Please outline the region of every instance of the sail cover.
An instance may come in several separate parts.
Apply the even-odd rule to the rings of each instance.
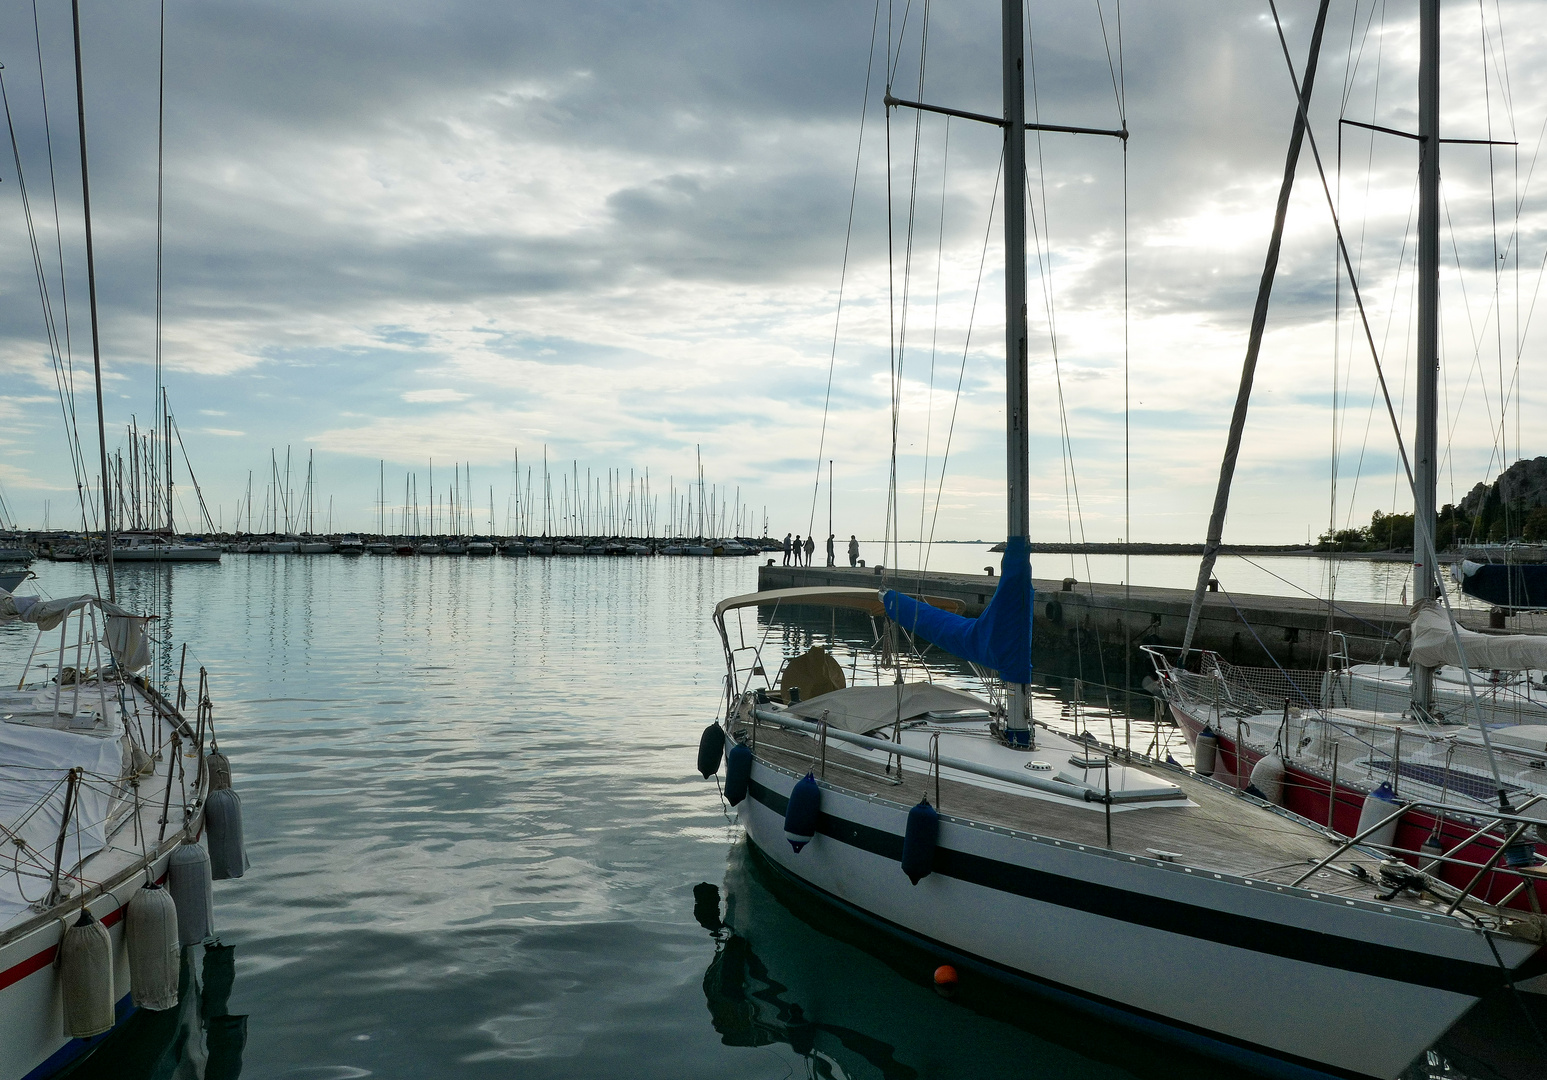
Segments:
[[[1480,633],[1456,626],[1455,630],[1465,655],[1458,653],[1450,619],[1433,600],[1425,600],[1414,606],[1411,614],[1412,644],[1409,662],[1430,667],[1467,665],[1478,670],[1516,670],[1547,669],[1547,635],[1496,635]]]
[[[985,610],[976,618],[968,618],[935,608],[890,589],[882,595],[886,614],[906,630],[961,658],[994,670],[1008,683],[1030,683],[1032,678],[1031,641],[1033,592],[1027,539],[1013,536],[1006,541],[999,583]]]

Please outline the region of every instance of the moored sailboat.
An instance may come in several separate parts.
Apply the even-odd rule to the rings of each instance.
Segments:
[[[730,597],[713,611],[726,658],[724,720],[704,731],[698,767],[707,778],[725,764],[725,797],[735,806],[752,850],[768,867],[827,902],[956,964],[1094,1013],[1108,1020],[1248,1066],[1287,1075],[1396,1076],[1485,995],[1542,969],[1543,917],[1498,906],[1270,803],[1171,766],[1031,722],[1031,635],[1024,189],[1025,139],[1025,122],[1021,3],[1003,4],[1003,119],[886,97],[888,106],[927,109],[1000,125],[1005,137],[1007,536],[1001,576],[984,614],[965,620],[948,601],[861,588],[784,589]],[[792,608],[861,613],[880,627],[868,685],[859,685],[860,655],[846,665],[819,646],[787,659],[763,656],[767,635],[741,625],[743,615],[761,610],[769,620]],[[993,674],[978,693],[939,684],[911,648],[922,639]],[[1127,132],[1046,125],[1046,129],[1123,136]],[[1515,816],[1495,811],[1489,819],[1516,828]]]

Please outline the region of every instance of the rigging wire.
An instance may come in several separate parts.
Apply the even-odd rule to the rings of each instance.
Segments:
[[[925,521],[928,505],[929,466],[932,447],[932,430],[935,372],[937,352],[940,303],[940,289],[944,257],[944,233],[949,156],[950,118],[948,114],[945,118],[942,155],[941,184],[936,261],[936,274],[933,303],[933,318],[931,339],[924,448],[920,497],[920,520],[919,531],[921,546],[918,562],[918,583],[922,589],[933,540],[932,531],[926,543]]]
[[[1346,262],[1349,258],[1340,223],[1304,101],[1298,93],[1300,82],[1290,55],[1275,0],[1268,0],[1282,52],[1291,82],[1296,88],[1297,108],[1304,123],[1306,137],[1310,143],[1341,250]],[[1509,806],[1505,785],[1500,776],[1488,727],[1482,720],[1471,670],[1465,663],[1465,654],[1447,591],[1442,588],[1436,591],[1450,623],[1452,641],[1463,661],[1462,670],[1466,678],[1470,701],[1487,754],[1502,809]],[[1357,283],[1350,264],[1350,285],[1361,319],[1392,425],[1394,438],[1416,503],[1417,487],[1401,429],[1392,406],[1379,354],[1375,348]],[[1415,548],[1422,539],[1429,551],[1433,552],[1433,536],[1427,535],[1430,525],[1415,514]],[[1429,565],[1424,572],[1433,572],[1435,568]]]
[[[1004,153],[1002,148],[985,228],[985,234],[967,327],[951,416],[947,431],[946,442],[942,456],[929,533],[929,543],[933,542],[943,494],[943,485],[949,460],[959,407],[975,318],[988,251],[992,234],[997,198],[1003,176],[1004,162]]]
[[[899,432],[908,322],[911,305],[911,280],[917,208],[917,203],[923,112],[917,109],[914,113],[913,141],[904,250],[904,261],[900,319],[896,330],[895,361],[892,372],[892,442],[890,468],[888,525],[893,540],[893,565],[900,568],[900,497],[897,489]],[[929,26],[930,0],[925,0],[920,40],[917,98],[921,100],[924,96]],[[893,269],[889,261],[889,279]],[[889,231],[893,225],[889,217]]]
[[[71,425],[74,418],[74,397],[61,351],[51,300],[51,294],[31,207],[8,94],[5,87],[3,68],[0,68],[0,101],[3,105],[28,236],[30,250],[38,285],[52,372],[66,427],[66,443],[79,494],[84,491],[82,476],[85,468],[77,430]],[[82,495],[82,521],[89,527],[90,520],[84,495]],[[93,578],[95,584],[96,572],[93,561]]]
[[[875,0],[872,29],[861,109],[858,142],[853,173],[839,284],[822,417],[808,532],[814,525],[821,478],[821,464],[824,459],[825,439],[835,367],[836,355],[847,276],[859,176],[873,67],[874,49],[879,28],[879,15],[881,0]]]

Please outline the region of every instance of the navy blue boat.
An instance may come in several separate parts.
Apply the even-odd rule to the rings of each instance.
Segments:
[[[1499,607],[1515,609],[1547,609],[1547,564],[1482,564],[1466,561],[1461,565],[1462,575],[1461,586],[1464,593]]]

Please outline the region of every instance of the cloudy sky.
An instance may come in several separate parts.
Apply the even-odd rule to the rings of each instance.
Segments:
[[[984,2],[884,3],[167,2],[163,379],[211,514],[233,528],[251,471],[257,520],[272,452],[291,455],[294,486],[315,453],[318,502],[342,529],[375,524],[380,469],[393,507],[409,474],[443,498],[452,463],[469,463],[479,522],[507,527],[514,488],[548,454],[556,499],[573,474],[649,473],[659,519],[697,469],[776,533],[807,529],[819,459],[833,458],[838,531],[880,537],[887,504],[894,352],[900,356],[898,470],[903,537],[1003,535],[1003,291],[997,129],[882,109],[886,79],[906,98],[926,100],[998,113],[998,5]],[[1030,143],[1034,537],[1120,539],[1127,493],[1135,540],[1202,539],[1293,114],[1291,86],[1267,4],[1136,0],[1123,4],[1120,80],[1116,6],[1034,1],[1029,8],[1035,109],[1046,122],[1118,127],[1125,92],[1128,157],[1114,139],[1049,135]],[[1449,137],[1518,140],[1520,146],[1445,148],[1442,503],[1541,445],[1543,328],[1530,318],[1547,246],[1546,169],[1533,171],[1547,113],[1547,28],[1523,4],[1447,2],[1442,123]],[[1290,543],[1327,527],[1336,454],[1338,523],[1407,504],[1395,485],[1395,449],[1344,280],[1337,285],[1330,217],[1308,146],[1302,158],[1227,538]],[[1416,36],[1411,4],[1333,2],[1312,116],[1393,393],[1410,407],[1416,156],[1409,141],[1339,127],[1338,117],[1414,129]],[[82,35],[109,445],[154,416],[157,2],[82,0]],[[94,481],[96,456],[68,2],[23,0],[0,0],[0,59],[56,324],[69,317],[76,408]],[[70,457],[14,164],[0,154],[0,488],[23,526],[78,522]],[[1314,4],[1280,3],[1295,66],[1303,68]],[[196,512],[179,454],[179,516]],[[53,147],[52,185],[39,74],[40,51]],[[826,527],[826,466],[817,527]]]

